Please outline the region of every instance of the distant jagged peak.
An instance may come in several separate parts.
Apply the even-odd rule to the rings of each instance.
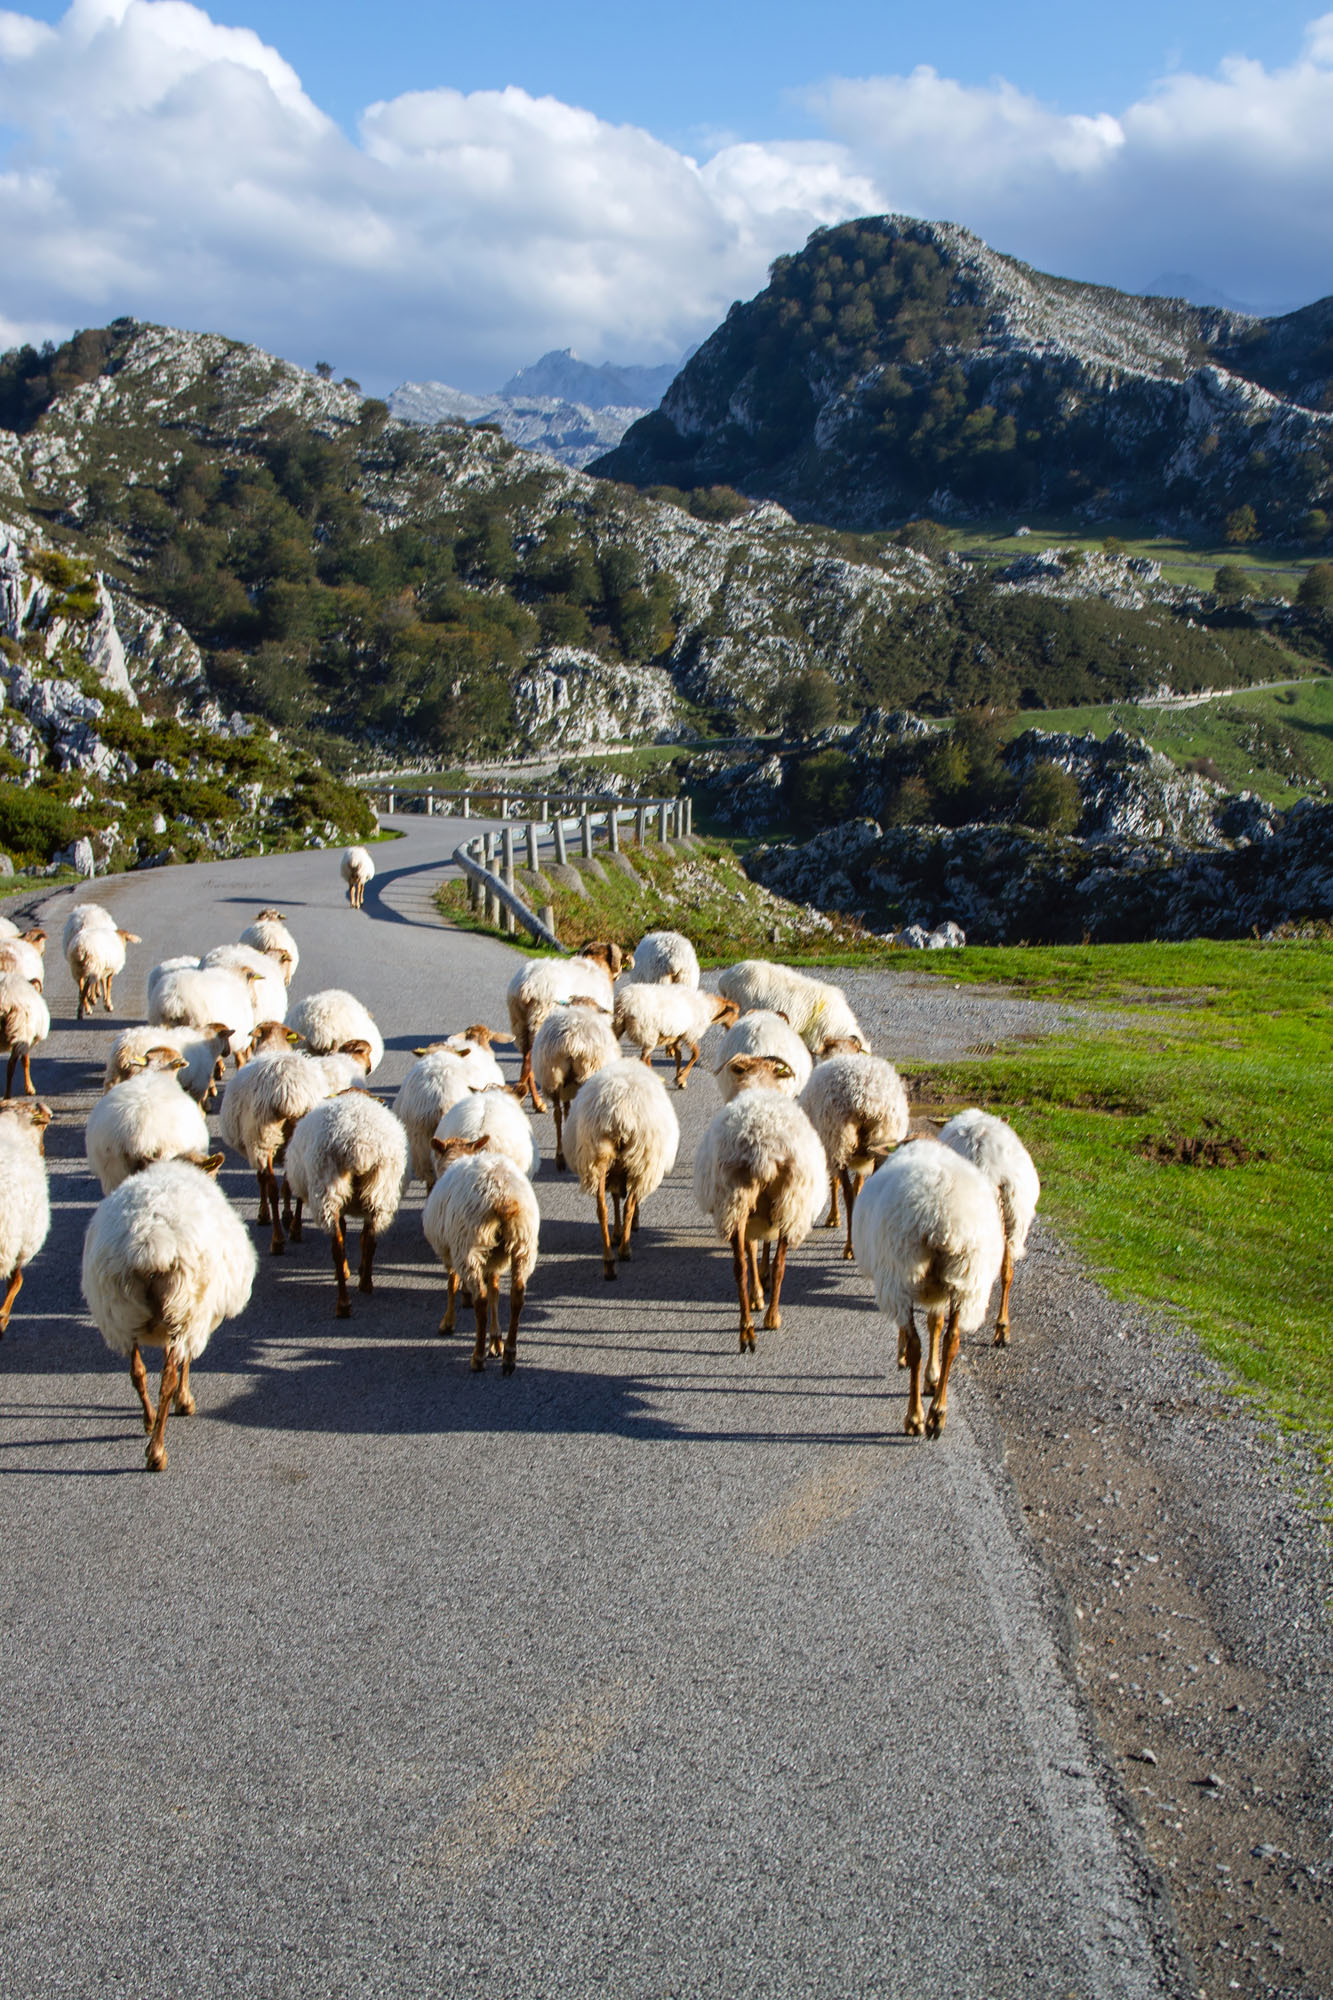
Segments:
[[[517,370],[502,386],[498,396],[514,400],[552,399],[596,410],[611,407],[645,410],[656,407],[678,371],[678,363],[669,363],[652,366],[586,363],[569,349],[548,351],[536,362]]]

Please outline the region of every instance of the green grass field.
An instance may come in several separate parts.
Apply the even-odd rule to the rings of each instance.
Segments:
[[[1281,1422],[1309,1433],[1333,1474],[1333,1336],[1329,1328],[1330,1189],[1333,1183],[1333,944],[1194,943],[1034,949],[968,949],[949,958],[948,978],[999,982],[1030,995],[1076,1001],[1094,1011],[1082,1033],[960,1064],[917,1066],[927,1100],[984,1103],[1011,1120],[1034,1154],[1044,1182],[1043,1211],[1086,1256],[1112,1292],[1163,1310],[1194,1330],[1204,1347]]]
[[[1160,563],[1165,582],[1208,591],[1218,568],[1234,562],[1251,574],[1258,595],[1293,598],[1308,567],[1315,561],[1329,560],[1330,552],[1232,545],[1159,535],[1143,522],[1099,522],[1094,533],[1038,515],[1013,514],[978,524],[968,523],[948,532],[956,548],[964,556],[986,562],[1005,563],[1018,554],[1049,548],[1077,548],[1099,552],[1106,538],[1113,535],[1125,544],[1125,553]],[[1029,534],[1017,537],[1012,530],[1019,525],[1029,526]]]

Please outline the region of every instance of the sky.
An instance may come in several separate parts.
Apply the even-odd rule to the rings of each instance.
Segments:
[[[307,366],[322,358],[375,394],[416,378],[484,392],[551,347],[626,363],[674,360],[764,282],[769,262],[825,223],[888,210],[956,221],[1042,269],[1137,291],[1170,279],[1268,313],[1333,292],[1333,16],[1274,0],[1266,8],[1121,0],[1115,9],[956,0],[947,11],[855,0],[820,9],[793,0],[552,5],[520,0],[498,7],[294,0],[77,0],[69,7],[39,1],[0,15],[0,345],[54,337],[125,314],[246,338]]]

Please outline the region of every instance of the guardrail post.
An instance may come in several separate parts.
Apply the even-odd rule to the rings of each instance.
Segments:
[[[470,793],[464,793],[461,802],[461,816],[465,819],[470,818],[471,814],[471,797]]]
[[[554,846],[555,860],[558,865],[563,866],[567,864],[567,854],[564,818],[558,812],[552,823]]]
[[[387,814],[393,814],[395,807],[395,793],[393,788],[388,788],[386,810]]]
[[[638,847],[642,848],[645,844],[646,810],[641,804],[636,811],[635,837]]]
[[[502,844],[502,881],[511,894],[515,891],[514,872],[514,831],[512,825],[507,823],[503,829]],[[503,912],[503,927],[506,934],[513,935],[517,923],[512,910],[506,906]]]
[[[488,885],[485,890],[485,915],[488,923],[498,924],[500,912],[499,898]],[[488,831],[483,837],[483,861],[488,870],[493,870],[497,837],[494,832]]]
[[[585,805],[582,816],[581,834],[582,838],[582,854],[585,859],[591,859],[593,854],[593,842],[591,812]]]
[[[669,803],[663,800],[658,807],[659,825],[659,838],[664,843],[668,840]]]
[[[527,824],[527,865],[534,874],[538,872],[539,865],[537,824],[531,817]]]
[[[620,850],[618,816],[618,808],[613,805],[608,808],[606,819],[609,849],[612,854],[619,854]]]
[[[687,838],[692,836],[692,795],[686,794],[682,801],[684,816],[684,833]]]

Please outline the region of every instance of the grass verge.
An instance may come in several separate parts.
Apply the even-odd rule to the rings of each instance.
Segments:
[[[949,957],[954,980],[999,981],[1037,997],[1074,1000],[1094,1010],[1094,1021],[1083,1033],[997,1054],[982,1062],[916,1066],[918,1087],[929,1101],[981,1103],[1011,1119],[1033,1152],[1044,1182],[1043,1210],[1088,1258],[1110,1290],[1177,1316],[1240,1384],[1259,1394],[1280,1422],[1306,1431],[1333,1474],[1333,1341],[1329,1332],[1330,1187],[1333,1175],[1333,1070],[1329,1063],[1333,946],[1327,943],[1196,942],[1174,945],[967,950]]]

